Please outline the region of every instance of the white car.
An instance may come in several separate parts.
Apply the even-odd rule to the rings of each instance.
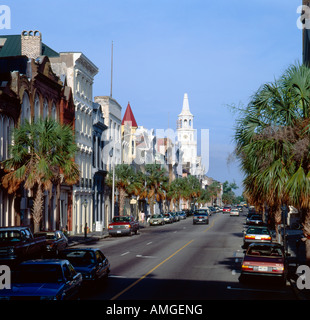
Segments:
[[[239,216],[239,209],[235,208],[233,208],[232,210],[231,208],[230,215],[231,216]]]

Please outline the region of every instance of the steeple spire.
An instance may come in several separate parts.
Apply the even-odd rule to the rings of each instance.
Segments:
[[[189,108],[188,94],[186,93],[184,94],[183,103],[183,107],[180,115],[192,115]]]

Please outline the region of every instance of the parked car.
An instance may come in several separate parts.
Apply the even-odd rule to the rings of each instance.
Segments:
[[[239,210],[236,208],[232,208],[230,212],[230,216],[239,216]]]
[[[11,289],[6,289],[0,290],[0,300],[69,300],[78,298],[82,282],[82,275],[76,271],[72,265],[68,260],[52,259],[47,259],[45,260],[29,260],[21,263],[14,272],[12,278]]]
[[[209,214],[205,212],[203,213],[204,212],[199,213],[201,212],[195,212],[193,218],[193,224],[198,224],[200,223],[205,224],[209,224]]]
[[[110,271],[110,265],[109,261],[105,256],[101,250],[97,248],[68,248],[60,253],[60,258],[68,260],[72,264],[76,271],[81,273],[83,278],[84,283],[92,283],[99,280],[108,278]]]
[[[223,211],[222,209],[223,214],[226,213],[230,213],[231,209],[232,208],[228,206],[224,206]]]
[[[5,264],[11,267],[17,266],[20,262],[31,259],[40,258],[44,255],[46,246],[46,241],[45,237],[40,237],[34,238],[34,237],[31,231],[28,227],[2,227],[0,230],[0,264]]]
[[[136,235],[139,229],[139,222],[135,220],[133,216],[116,216],[112,218],[112,222],[109,224],[108,229],[109,235],[113,236],[118,235],[127,235],[131,236],[134,232]]]
[[[180,220],[185,220],[186,218],[186,213],[184,211],[180,211],[179,213],[178,211],[178,214],[180,218]]]
[[[180,219],[176,212],[171,212],[172,217],[173,215],[174,221],[175,222],[180,221]]]
[[[261,225],[265,224],[263,222],[262,215],[252,215],[246,219],[246,224],[249,225]]]
[[[150,217],[149,222],[150,226],[155,225],[164,225],[165,223],[164,216],[161,214],[155,214]]]
[[[211,215],[216,213],[217,212],[215,208],[212,206],[210,206],[208,207]]]
[[[165,223],[173,223],[174,219],[172,215],[169,213],[164,213],[163,215]]]
[[[243,247],[246,248],[249,244],[254,243],[268,243],[272,242],[272,239],[271,234],[268,228],[264,226],[249,226],[245,232],[244,233],[244,238],[243,243],[244,241]]]
[[[36,238],[41,237],[45,237],[46,241],[46,255],[58,256],[59,252],[67,248],[68,246],[68,240],[67,238],[62,231],[58,230],[54,231],[43,231],[35,233],[34,236]]]
[[[276,243],[265,243],[263,244],[253,243],[250,244],[244,257],[242,263],[241,275],[240,276],[239,281],[243,281],[249,276],[262,276],[275,277],[280,279],[285,284],[288,270],[286,257],[284,249],[280,244]]]

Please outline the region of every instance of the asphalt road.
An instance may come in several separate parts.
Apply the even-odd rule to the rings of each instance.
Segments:
[[[191,217],[170,225],[148,227],[140,230],[139,234],[128,237],[119,237],[107,238],[92,245],[101,249],[108,258],[111,264],[111,273],[108,281],[95,289],[92,287],[84,288],[81,296],[81,300],[146,300],[150,301],[159,300],[292,300],[296,298],[288,282],[284,287],[270,280],[253,282],[242,284],[238,282],[243,254],[242,243],[242,233],[246,215],[242,214],[238,217],[232,217],[228,214],[216,213],[210,217],[210,225],[193,225]]]

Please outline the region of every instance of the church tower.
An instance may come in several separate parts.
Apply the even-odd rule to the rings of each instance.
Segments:
[[[183,160],[182,158],[183,165],[183,169],[194,175],[197,161],[197,149],[196,130],[194,129],[193,122],[194,117],[189,108],[189,104],[187,92],[184,95],[182,111],[178,116],[177,126],[177,130],[178,140],[181,144],[181,149],[183,153]]]

